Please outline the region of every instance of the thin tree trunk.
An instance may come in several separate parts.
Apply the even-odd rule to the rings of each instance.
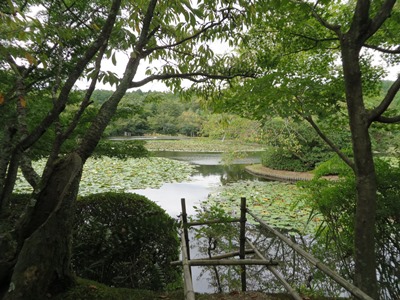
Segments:
[[[357,286],[373,298],[377,298],[376,258],[375,247],[375,225],[376,211],[377,189],[376,175],[370,138],[368,130],[369,126],[366,109],[363,103],[363,96],[361,74],[359,63],[359,55],[360,47],[356,45],[354,37],[344,36],[342,39],[342,59],[345,81],[346,98],[352,139],[356,180],[357,196],[355,223],[354,222],[355,272],[354,281]]]

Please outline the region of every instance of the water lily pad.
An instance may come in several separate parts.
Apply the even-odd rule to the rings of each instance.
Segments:
[[[302,202],[302,191],[298,189],[296,185],[292,184],[277,182],[240,181],[222,187],[217,191],[211,194],[204,204],[205,207],[209,206],[217,205],[231,214],[240,208],[240,197],[246,197],[247,201],[247,207],[258,216],[273,227],[287,231],[306,234],[313,233],[315,229],[322,221],[322,216],[316,216],[309,221],[311,209],[307,204]]]
[[[194,171],[194,167],[188,163],[164,158],[140,158],[118,159],[106,157],[96,158],[92,158],[87,161],[84,167],[79,193],[81,195],[110,191],[117,191],[122,192],[134,189],[155,188],[159,188],[162,184],[170,182],[179,182],[189,180],[190,176]],[[31,187],[26,181],[23,176],[19,173],[16,186],[14,192],[19,193],[28,193],[32,191]],[[44,167],[45,160],[34,162],[33,166],[40,175]]]

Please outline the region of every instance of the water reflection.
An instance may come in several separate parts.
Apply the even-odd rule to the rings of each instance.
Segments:
[[[174,217],[180,214],[181,210],[180,198],[186,198],[187,214],[194,214],[195,210],[194,206],[197,206],[208,197],[208,195],[218,187],[241,180],[262,180],[250,174],[245,171],[245,164],[238,164],[244,160],[251,164],[260,162],[259,153],[252,153],[245,159],[237,160],[228,165],[221,164],[222,158],[222,153],[207,153],[169,152],[155,152],[156,156],[185,161],[196,165],[195,172],[188,181],[177,183],[167,183],[163,185],[158,189],[154,189],[148,188],[144,189],[132,190],[131,191],[145,196],[160,205],[169,214]]]
[[[199,207],[201,202],[207,199],[208,195],[221,186],[242,180],[262,180],[250,174],[245,171],[245,164],[260,163],[259,153],[251,153],[246,158],[236,159],[231,164],[227,165],[222,164],[222,157],[221,153],[205,153],[201,152],[197,153],[179,152],[155,152],[154,156],[186,161],[196,165],[195,172],[188,181],[177,183],[167,183],[163,185],[158,189],[148,189],[131,190],[131,191],[145,196],[159,205],[170,215],[176,219],[181,212],[181,198],[185,198],[186,202],[187,213],[190,215],[195,215],[195,206]],[[209,286],[209,281],[212,277],[208,270],[206,270],[202,267],[192,267],[193,285],[196,292],[206,293],[214,292],[214,288]],[[191,249],[192,257],[198,257],[203,256],[195,249]],[[195,236],[191,235],[192,243]]]

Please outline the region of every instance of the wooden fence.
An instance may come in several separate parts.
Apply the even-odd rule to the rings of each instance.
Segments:
[[[186,300],[195,300],[191,270],[191,266],[239,265],[241,268],[241,285],[242,291],[246,291],[246,265],[263,265],[276,277],[290,295],[297,300],[303,299],[290,285],[285,279],[278,269],[278,263],[263,256],[253,243],[246,237],[246,214],[252,216],[260,225],[295,251],[304,258],[311,264],[333,279],[340,285],[358,299],[367,300],[374,300],[358,288],[347,281],[337,273],[328,267],[278,231],[273,228],[246,207],[246,198],[241,198],[240,212],[240,218],[227,221],[225,220],[212,220],[205,222],[188,222],[186,208],[185,199],[181,198],[182,212],[181,217],[181,249],[182,261],[171,262],[174,265],[182,265],[184,277],[184,291]],[[229,222],[236,222],[240,223],[239,242],[239,251],[224,254],[208,258],[194,259],[190,259],[190,248],[188,231],[190,227],[208,225]],[[255,259],[246,259],[246,254],[254,254],[259,258]],[[231,259],[237,255],[240,259]],[[250,248],[246,250],[246,243]]]

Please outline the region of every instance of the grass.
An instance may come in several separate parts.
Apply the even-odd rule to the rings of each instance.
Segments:
[[[114,300],[140,300],[159,299],[180,300],[184,300],[183,291],[178,290],[173,292],[157,292],[153,291],[123,288],[116,288],[107,286],[94,281],[79,278],[77,281],[77,285],[66,292],[58,295],[51,299],[60,300],[91,300],[95,299]]]
[[[184,300],[184,294],[183,290],[179,290],[167,292],[159,292],[144,290],[138,290],[134,289],[109,287],[100,283],[80,278],[77,281],[77,285],[66,292],[53,297],[47,296],[54,300],[137,300],[151,300],[155,299],[174,300]],[[287,300],[292,299],[290,295],[286,294],[266,294],[255,292],[242,293],[238,292],[232,292],[228,294],[196,294],[196,299],[199,300]],[[316,300],[327,300],[331,298],[316,296],[312,297],[308,297],[305,299]]]

